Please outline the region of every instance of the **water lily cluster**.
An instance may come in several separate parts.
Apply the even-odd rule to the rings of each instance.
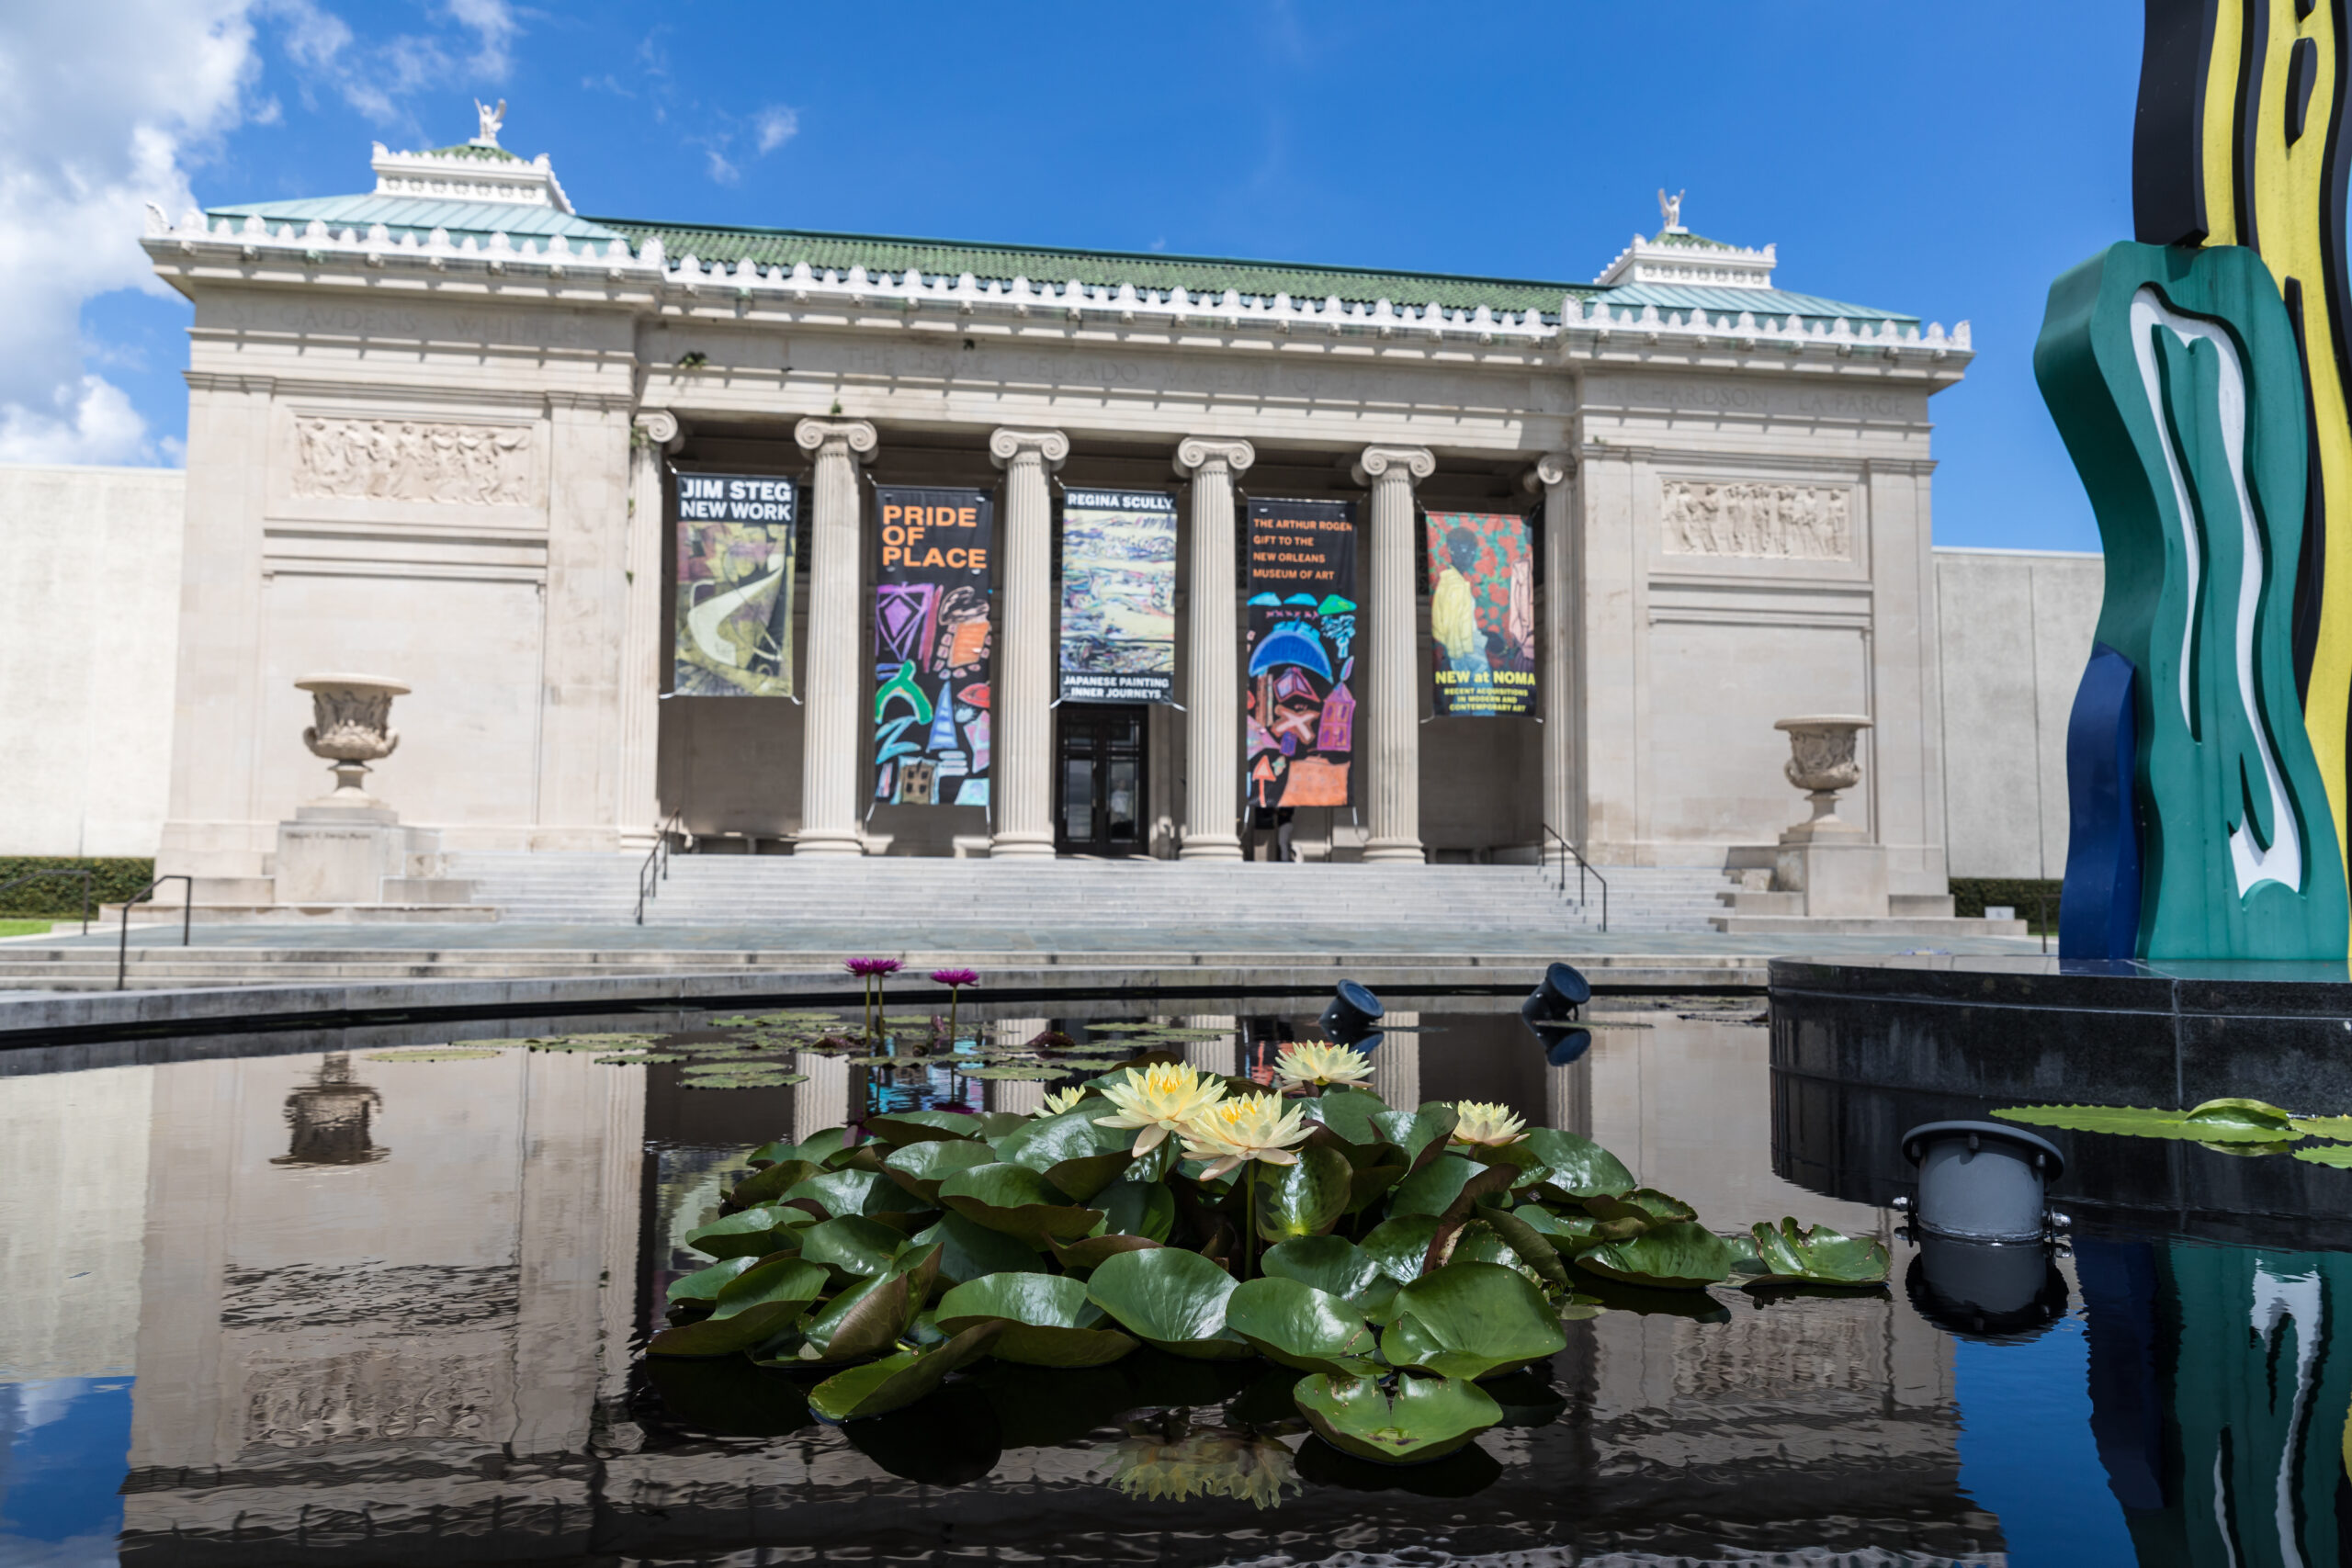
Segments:
[[[789,1388],[817,1418],[851,1426],[955,1393],[994,1368],[1066,1370],[1157,1365],[1259,1368],[1280,1395],[1231,1430],[1142,1432],[1121,1484],[1147,1495],[1201,1492],[1278,1501],[1291,1471],[1266,1445],[1311,1431],[1329,1451],[1392,1465],[1441,1461],[1504,1419],[1506,1381],[1566,1348],[1565,1323],[1611,1309],[1722,1314],[1709,1286],[1879,1288],[1888,1267],[1883,1245],[1792,1221],[1722,1236],[1592,1141],[1563,1129],[1530,1128],[1506,1107],[1472,1103],[1393,1108],[1363,1084],[1370,1069],[1360,1054],[1303,1045],[1284,1054],[1280,1093],[1170,1060],[1129,1065],[1055,1094],[1035,1115],[912,1111],[759,1148],[726,1213],[685,1238],[715,1262],[671,1287],[670,1324],[646,1348],[660,1367],[703,1363],[702,1376]],[[1130,1390],[1125,1410],[1152,1403]]]

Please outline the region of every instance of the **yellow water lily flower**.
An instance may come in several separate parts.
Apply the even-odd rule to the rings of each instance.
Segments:
[[[1048,1118],[1065,1113],[1076,1108],[1086,1098],[1088,1090],[1075,1087],[1048,1091],[1040,1109],[1032,1114],[1036,1118]]]
[[[1162,1063],[1140,1069],[1129,1068],[1119,1080],[1103,1086],[1101,1091],[1116,1109],[1116,1115],[1094,1118],[1097,1126],[1141,1129],[1131,1152],[1138,1158],[1153,1150],[1171,1133],[1182,1130],[1190,1119],[1220,1102],[1227,1088],[1221,1080],[1206,1079],[1191,1065]]]
[[[1215,1179],[1252,1159],[1274,1165],[1295,1165],[1297,1157],[1290,1147],[1306,1139],[1311,1130],[1305,1122],[1305,1105],[1287,1102],[1275,1094],[1259,1093],[1220,1101],[1193,1117],[1181,1128],[1185,1157],[1209,1161],[1203,1179]]]
[[[1287,1086],[1323,1086],[1352,1084],[1371,1075],[1372,1068],[1366,1055],[1346,1046],[1313,1042],[1304,1042],[1284,1045],[1274,1069],[1276,1079]]]
[[[1466,1101],[1454,1104],[1459,1121],[1452,1134],[1453,1143],[1498,1147],[1515,1143],[1526,1135],[1526,1127],[1522,1119],[1499,1103]]]

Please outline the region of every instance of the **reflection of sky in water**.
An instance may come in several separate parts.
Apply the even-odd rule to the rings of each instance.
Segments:
[[[28,1568],[88,1568],[117,1563],[116,1536],[124,1517],[119,1490],[130,1441],[133,1380],[124,1377],[73,1377],[0,1384],[0,1562]]]
[[[2024,1344],[1990,1344],[1955,1340],[1955,1383],[1962,1421],[1959,1447],[1962,1487],[1980,1506],[1998,1517],[2007,1544],[2009,1568],[2099,1568],[2138,1561],[2093,1439],[2086,1332],[2080,1315],[2069,1314],[2041,1336]]]

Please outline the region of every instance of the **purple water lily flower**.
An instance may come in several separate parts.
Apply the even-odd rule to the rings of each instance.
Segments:
[[[960,989],[966,986],[977,984],[979,977],[976,971],[967,968],[952,968],[931,972],[929,977],[934,982],[951,987],[951,1005],[948,1021],[949,1049],[955,1049],[958,1040],[956,1024],[956,1007],[960,999]]]
[[[880,957],[860,957],[845,960],[845,967],[853,974],[864,977],[885,976],[896,972],[904,966],[901,960]]]
[[[870,1041],[876,1035],[880,1016],[880,986],[883,978],[903,967],[902,961],[888,957],[867,956],[844,960],[846,969],[866,981],[866,1033]]]

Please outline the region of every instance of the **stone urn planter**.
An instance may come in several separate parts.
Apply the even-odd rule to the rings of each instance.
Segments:
[[[387,678],[359,674],[317,674],[296,681],[297,688],[312,694],[313,724],[303,731],[303,740],[313,754],[329,760],[337,787],[318,804],[356,807],[376,807],[382,804],[366,791],[362,783],[369,762],[390,755],[399,745],[399,734],[388,722],[393,698],[412,691],[405,683]]]
[[[1869,716],[1831,715],[1779,719],[1773,727],[1789,734],[1792,754],[1783,773],[1793,786],[1809,794],[1813,817],[1783,832],[1783,841],[1804,840],[1824,837],[1859,838],[1862,829],[1838,818],[1837,794],[1860,783],[1862,773],[1856,750],[1860,732],[1873,726]]]

